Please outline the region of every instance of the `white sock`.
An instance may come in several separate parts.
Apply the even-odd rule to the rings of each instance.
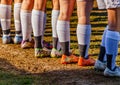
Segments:
[[[28,34],[29,38],[29,41],[33,40],[32,39],[32,34],[33,30],[32,25],[32,18],[31,20],[32,14],[31,17],[28,17],[30,21],[29,21],[28,25],[30,26],[28,26],[29,30],[29,36]]]
[[[59,42],[69,42],[69,52],[70,50],[70,23],[71,22],[67,21],[58,20],[57,23],[57,30],[58,38]]]
[[[21,20],[22,30],[23,40],[29,40],[30,42],[31,35],[30,37],[31,33],[31,28],[32,30],[31,25],[31,12],[26,12],[28,11],[21,10],[21,14],[20,17],[21,15]]]
[[[46,28],[47,15],[48,14],[44,13],[43,26],[42,39],[42,43],[44,39],[45,28]]]
[[[0,4],[0,10],[1,10],[0,14],[1,18],[1,22],[2,30],[10,30],[11,26],[10,28],[11,24],[11,5],[6,5]],[[4,35],[4,34],[3,33],[3,35]]]
[[[47,14],[44,12],[44,20],[43,21],[44,23],[43,23],[43,34],[45,32],[45,28],[46,28]],[[44,34],[43,35],[44,35]]]
[[[57,31],[57,22],[60,11],[61,10],[52,10],[52,15],[51,20],[52,24],[51,22],[52,26],[52,37],[57,38],[58,38]],[[60,44],[58,40],[57,46],[57,50],[61,49],[60,48]]]
[[[65,42],[69,41],[70,43],[70,23],[71,22],[67,21],[58,20],[57,23],[57,31],[58,37],[60,42]]]
[[[119,32],[113,31],[111,31],[107,30],[106,35],[105,44],[106,50],[106,54],[111,55],[112,55],[111,69],[114,69],[116,65],[115,63],[116,61],[116,57],[118,54],[118,44],[120,39],[120,35]]]
[[[44,17],[44,12],[36,10],[33,10],[32,13],[32,23],[34,36],[42,36],[43,34],[43,25],[44,21],[43,23]]]
[[[81,56],[87,58],[88,58],[88,52],[90,43],[91,29],[91,25],[84,25],[78,24],[77,29],[77,37],[79,46],[80,45],[84,45],[82,46],[87,45],[85,52],[85,56]]]
[[[15,4],[14,5],[14,21],[15,27],[15,31],[20,31],[18,32],[22,31],[21,28],[21,22],[20,15],[21,7],[21,3],[17,3]],[[22,36],[22,33],[18,34],[15,35],[17,36]]]
[[[52,18],[51,22],[52,21],[51,25],[52,23],[52,36],[56,38],[58,37],[57,32],[56,26],[57,28],[57,22],[60,11],[58,10],[52,10],[52,16],[51,20]]]

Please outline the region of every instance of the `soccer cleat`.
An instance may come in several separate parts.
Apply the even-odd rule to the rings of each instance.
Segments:
[[[94,66],[95,70],[100,71],[104,71],[107,65],[107,62],[102,62],[99,60],[96,61]]]
[[[2,43],[5,44],[9,44],[13,43],[13,41],[11,37],[9,36],[3,36],[2,39]]]
[[[31,41],[25,40],[26,41],[22,41],[21,46],[21,48],[25,49],[28,48],[34,48],[34,40],[32,39]]]
[[[108,68],[106,68],[104,72],[104,76],[113,77],[120,77],[120,67],[115,67],[115,71],[114,69],[113,71]]]
[[[41,49],[39,48],[35,48],[35,57],[40,58],[46,57],[50,56],[51,51],[46,48]]]
[[[57,58],[62,56],[62,52],[57,50],[54,48],[52,48],[51,55],[52,58]]]
[[[79,57],[78,64],[80,66],[94,66],[95,62],[95,60],[91,58],[85,59],[83,57]]]
[[[74,55],[66,56],[67,55],[62,55],[61,62],[63,64],[64,64],[77,63],[79,58],[80,57],[78,57]]]
[[[22,36],[15,36],[14,39],[14,44],[20,44],[22,41]]]
[[[48,43],[50,42],[43,41],[43,47],[45,47],[49,49],[52,49],[53,48],[52,44]]]

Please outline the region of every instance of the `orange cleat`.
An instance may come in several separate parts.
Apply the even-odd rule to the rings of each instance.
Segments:
[[[95,62],[95,60],[91,58],[85,59],[83,57],[79,57],[78,64],[80,66],[94,66]]]
[[[62,55],[61,62],[63,64],[64,64],[77,63],[79,58],[80,57],[78,57],[74,55],[66,56],[67,55]]]

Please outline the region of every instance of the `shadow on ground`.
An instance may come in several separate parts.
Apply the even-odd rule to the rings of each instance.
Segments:
[[[3,81],[7,81],[3,84],[14,85],[20,85],[22,81],[22,85],[119,85],[120,79],[118,78],[107,78],[102,75],[102,73],[94,71],[93,67],[84,67],[86,68],[80,67],[76,69],[68,69],[68,70],[66,69],[56,70],[44,72],[36,73],[31,73],[23,69],[19,69],[10,63],[5,59],[0,58],[0,84],[2,80]]]

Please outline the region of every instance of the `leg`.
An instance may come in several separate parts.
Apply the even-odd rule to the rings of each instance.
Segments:
[[[57,57],[61,56],[61,53],[59,52],[60,48],[60,44],[58,40],[57,30],[56,27],[58,18],[60,11],[59,0],[52,0],[52,6],[53,4],[52,8],[53,6],[52,12],[51,23],[52,21],[51,25],[52,23],[52,32],[53,44],[53,48],[51,53],[51,57]]]
[[[14,43],[16,44],[20,44],[22,41],[22,32],[21,25],[20,12],[21,8],[22,0],[13,0],[15,1],[14,4],[14,18],[15,30],[16,36],[15,34]]]
[[[44,16],[45,12],[46,0],[35,0],[34,2],[34,6],[32,12],[32,23],[34,36],[35,42],[35,56],[38,57],[43,57],[51,55],[50,54],[48,51],[43,50],[43,41],[42,43],[43,39],[42,40],[43,35],[44,25],[43,26],[44,22]]]
[[[89,58],[88,52],[90,43],[91,29],[90,18],[90,14],[93,7],[93,0],[92,1],[90,0],[83,0],[81,1],[77,0],[77,9],[78,19],[77,34],[78,43],[80,52],[80,57],[78,63],[78,65],[83,66],[90,65],[94,65],[94,61],[95,62],[93,59]]]
[[[104,30],[101,43],[100,48],[100,53],[99,53],[97,61],[96,61],[94,66],[95,68],[95,70],[100,71],[98,70],[103,71],[104,71],[106,67],[107,63],[106,50],[105,45],[106,33],[108,30],[108,26],[106,26],[105,30]]]
[[[34,0],[23,0],[21,10],[21,20],[22,30],[23,40],[21,46],[23,48],[35,47],[34,46],[33,41],[31,35],[32,31],[31,20],[31,13],[33,6]]]
[[[116,56],[118,55],[118,47],[120,35],[119,33],[120,31],[120,27],[119,22],[120,24],[119,16],[120,12],[120,8],[116,8],[112,9],[108,8],[107,12],[108,10],[108,27],[109,27],[107,32],[106,33],[105,45],[106,49],[107,62],[107,66],[104,72],[104,75],[107,76],[116,76],[120,77],[120,68],[116,66],[116,62],[115,64],[116,60]]]
[[[57,23],[57,30],[58,38],[60,42],[63,54],[62,57],[61,62],[62,64],[73,63],[74,61],[74,63],[78,62],[78,57],[75,56],[70,54],[69,49],[70,51],[70,18],[74,8],[75,2],[75,0],[60,0],[60,13]]]
[[[2,40],[4,44],[7,44],[12,42],[12,40],[10,36],[11,22],[11,8],[12,0],[7,1],[9,0],[1,0],[0,8],[1,12],[0,14],[1,18],[1,24],[3,33],[3,37]]]

